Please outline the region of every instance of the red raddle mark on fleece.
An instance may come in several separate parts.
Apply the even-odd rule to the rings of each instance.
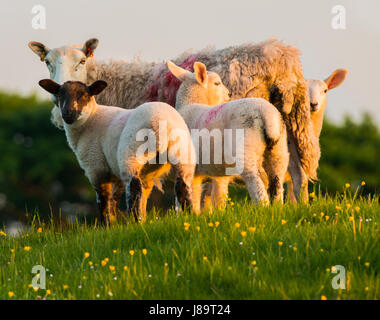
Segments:
[[[200,129],[203,118],[204,120],[202,127],[208,126],[209,123],[216,118],[216,117],[222,110],[226,103],[224,103],[224,104],[210,108],[210,110],[207,110],[200,115],[197,120],[195,126],[195,128]]]
[[[148,101],[159,101],[168,103],[174,107],[176,102],[176,95],[181,83],[169,70],[158,75],[154,81],[154,83],[149,86],[147,90],[148,92]],[[194,55],[187,57],[180,66],[180,67],[189,71],[194,72],[194,62],[196,62],[198,56]]]

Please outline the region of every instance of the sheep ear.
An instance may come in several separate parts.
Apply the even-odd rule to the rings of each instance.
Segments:
[[[97,48],[99,41],[98,39],[94,38],[87,40],[82,49],[82,50],[86,56],[87,57],[93,57],[95,49]]]
[[[48,92],[54,95],[58,94],[59,91],[61,86],[57,83],[54,81],[50,79],[39,80],[39,85]]]
[[[46,56],[50,50],[50,49],[43,44],[39,42],[32,41],[28,43],[29,48],[36,54],[40,57],[41,61],[44,61]]]
[[[346,69],[337,69],[325,80],[324,80],[327,85],[328,89],[329,90],[330,90],[339,86],[345,79],[348,73],[348,70]]]
[[[100,94],[107,86],[107,82],[106,82],[102,80],[98,80],[96,81],[88,87],[90,95],[93,96]]]
[[[183,81],[188,77],[191,76],[191,72],[182,68],[178,66],[172,62],[171,61],[167,61],[167,65],[170,71],[178,80]]]
[[[207,87],[208,80],[207,69],[205,65],[203,63],[199,62],[195,62],[194,65],[194,73],[195,77],[199,84],[205,87]]]

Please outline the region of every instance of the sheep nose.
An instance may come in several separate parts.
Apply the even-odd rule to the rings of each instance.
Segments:
[[[310,103],[311,109],[314,111],[318,105],[318,103]]]
[[[233,97],[232,96],[232,93],[228,93],[229,98]]]

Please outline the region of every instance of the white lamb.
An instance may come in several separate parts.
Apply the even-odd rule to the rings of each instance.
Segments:
[[[190,134],[185,122],[176,110],[168,104],[159,102],[145,103],[132,110],[128,110],[116,107],[98,105],[94,97],[106,88],[107,83],[103,81],[95,81],[90,87],[79,81],[69,81],[61,85],[49,79],[39,81],[40,86],[55,96],[63,121],[64,128],[68,142],[75,154],[79,163],[96,192],[97,200],[101,215],[101,222],[108,224],[115,221],[117,210],[114,206],[118,201],[125,187],[126,190],[128,211],[132,214],[135,220],[146,220],[146,203],[155,181],[161,178],[173,168],[176,178],[175,190],[177,198],[183,209],[191,207],[191,184],[196,164],[190,159],[195,159],[195,153]],[[136,139],[138,132],[147,132],[154,133],[154,147],[141,152],[144,142]],[[155,160],[166,154],[172,163],[155,164]],[[178,141],[172,138],[177,138],[181,133],[181,149],[177,146]],[[116,187],[112,193],[112,186]]]
[[[236,100],[224,103],[228,98],[228,90],[222,83],[218,74],[213,72],[207,72],[205,65],[199,62],[194,63],[194,74],[168,61],[169,69],[182,83],[177,93],[176,108],[184,119],[192,133],[198,155],[199,162],[197,166],[192,186],[193,196],[193,207],[195,212],[199,212],[203,179],[211,177],[213,181],[213,193],[212,197],[214,205],[220,208],[224,207],[230,180],[240,176],[246,184],[250,195],[254,202],[266,205],[269,201],[268,194],[259,172],[265,167],[270,183],[270,190],[271,199],[281,201],[283,200],[283,184],[289,160],[286,129],[279,111],[269,102],[261,98],[251,98]],[[221,164],[210,163],[206,164],[202,162],[204,150],[200,145],[197,149],[198,142],[194,140],[193,131],[199,129],[207,129],[211,132],[215,129],[223,132],[227,129],[243,129],[244,144],[241,142],[243,150],[241,162],[243,166],[241,174],[235,175],[227,175],[227,168],[231,167],[225,156]],[[237,150],[239,142],[226,138],[222,132],[222,143],[217,145],[214,138],[214,144],[210,145],[210,158],[215,159],[215,153],[226,155],[226,148],[228,153],[236,152],[236,163],[239,162]]]
[[[324,80],[307,80],[308,89],[310,101],[310,119],[313,125],[313,131],[316,138],[319,139],[321,132],[323,123],[324,115],[327,103],[327,92],[337,87],[342,84],[346,77],[348,73],[348,69],[336,69],[330,76]],[[289,172],[286,177],[286,181],[284,181],[288,183],[288,193],[289,197],[293,203],[297,202],[292,181]]]

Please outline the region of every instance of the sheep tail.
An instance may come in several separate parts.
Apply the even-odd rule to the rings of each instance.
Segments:
[[[273,113],[263,111],[265,112],[261,112],[262,117],[263,121],[263,132],[266,145],[269,150],[273,148],[280,139],[281,135],[283,134],[284,126],[280,113],[277,117],[273,117]]]

